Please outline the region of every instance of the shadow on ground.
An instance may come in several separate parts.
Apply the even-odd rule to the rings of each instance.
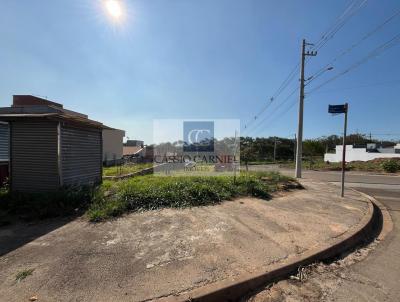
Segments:
[[[0,257],[32,241],[57,229],[63,226],[76,218],[75,214],[74,216],[65,217],[48,219],[36,222],[29,222],[17,221],[0,227]]]

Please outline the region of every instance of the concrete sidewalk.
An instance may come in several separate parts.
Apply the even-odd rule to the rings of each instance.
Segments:
[[[400,215],[400,185],[391,184],[386,182],[386,176],[372,184],[367,182],[371,180],[365,176],[364,183],[348,183],[348,185],[377,199],[376,203],[383,215],[383,224],[377,239],[369,244],[329,264],[321,264],[307,269],[307,277],[301,282],[293,280],[282,280],[267,290],[260,292],[247,300],[252,302],[295,301],[313,302],[322,301],[348,302],[371,301],[399,301],[400,293],[399,281],[400,277],[400,235],[399,231]],[[320,172],[305,175],[315,179],[331,181],[331,176]]]
[[[367,199],[354,192],[349,193],[344,201],[337,197],[337,187],[308,181],[306,189],[276,197],[269,201],[247,198],[224,202],[220,205],[180,210],[168,209],[131,214],[114,221],[100,224],[90,224],[82,218],[66,224],[0,257],[0,301],[26,301],[36,295],[39,301],[142,301],[187,292],[205,285],[255,271],[263,267],[303,253],[318,246],[322,243],[342,235],[359,222],[368,210]],[[41,224],[29,226],[19,225],[0,228],[0,246],[11,244],[21,236],[25,236],[46,225]],[[33,273],[21,282],[15,282],[15,274],[27,269],[34,269]]]

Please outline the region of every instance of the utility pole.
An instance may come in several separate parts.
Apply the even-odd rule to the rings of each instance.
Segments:
[[[296,139],[297,141],[296,132],[294,135],[294,163],[296,160]]]
[[[276,137],[274,137],[274,148],[273,159],[275,163],[276,161],[276,155],[277,147],[277,143],[281,143],[279,140],[278,142]]]
[[[302,160],[302,151],[303,129],[303,122],[304,100],[304,85],[305,81],[304,76],[304,72],[305,56],[316,56],[318,52],[314,51],[308,51],[306,52],[305,48],[309,45],[314,45],[306,42],[304,38],[302,42],[301,53],[301,57],[300,80],[300,89],[299,102],[298,125],[297,138],[296,159],[296,163],[295,178],[301,178]]]

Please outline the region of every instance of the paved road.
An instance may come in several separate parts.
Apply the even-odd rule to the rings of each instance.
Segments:
[[[355,264],[351,268],[351,272],[354,277],[336,290],[331,296],[334,300],[341,301],[400,301],[400,288],[399,284],[400,276],[400,234],[399,230],[400,224],[400,177],[382,176],[350,175],[346,176],[350,186],[374,197],[385,205],[391,215],[394,225],[393,231],[386,238],[365,260]],[[338,173],[310,172],[305,172],[305,178],[315,178],[328,181],[338,181]]]
[[[394,224],[393,231],[379,244],[368,255],[365,259],[350,266],[343,271],[318,276],[306,283],[297,285],[295,289],[291,283],[281,286],[278,290],[281,301],[320,301],[400,301],[400,185],[400,176],[366,175],[356,172],[347,174],[347,187],[351,187],[370,195],[374,197],[385,205],[391,216]],[[303,178],[330,182],[340,183],[340,173],[332,172],[304,171]],[[252,301],[277,301],[270,292]],[[284,174],[293,175],[293,171],[283,170]]]
[[[364,183],[365,184],[395,185],[397,185],[400,189],[400,175],[392,176],[393,175],[373,174],[365,173],[361,172],[351,171],[346,173],[346,182],[351,183],[354,187],[354,184],[361,184],[362,187]],[[304,170],[302,174],[304,179],[310,178],[310,179],[326,181],[331,182],[339,182],[341,178],[341,173],[334,171],[324,171]],[[263,171],[267,170],[274,171],[279,171],[289,176],[294,176],[294,169],[280,169],[278,165],[255,165],[249,167],[250,170],[259,171]]]

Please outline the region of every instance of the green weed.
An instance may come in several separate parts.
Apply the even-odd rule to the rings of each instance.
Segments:
[[[179,208],[195,206],[202,206],[214,204],[240,196],[252,196],[265,199],[270,198],[270,193],[278,189],[278,185],[292,179],[285,177],[278,173],[252,172],[240,174],[235,180],[233,176],[202,176],[186,177],[182,176],[174,177],[159,177],[151,175],[137,177],[121,181],[104,183],[96,192],[94,200],[87,213],[91,221],[100,221],[112,217],[119,216],[126,212],[157,209],[166,207]]]
[[[18,282],[20,282],[29,276],[34,272],[34,269],[27,269],[17,273],[15,279]]]

